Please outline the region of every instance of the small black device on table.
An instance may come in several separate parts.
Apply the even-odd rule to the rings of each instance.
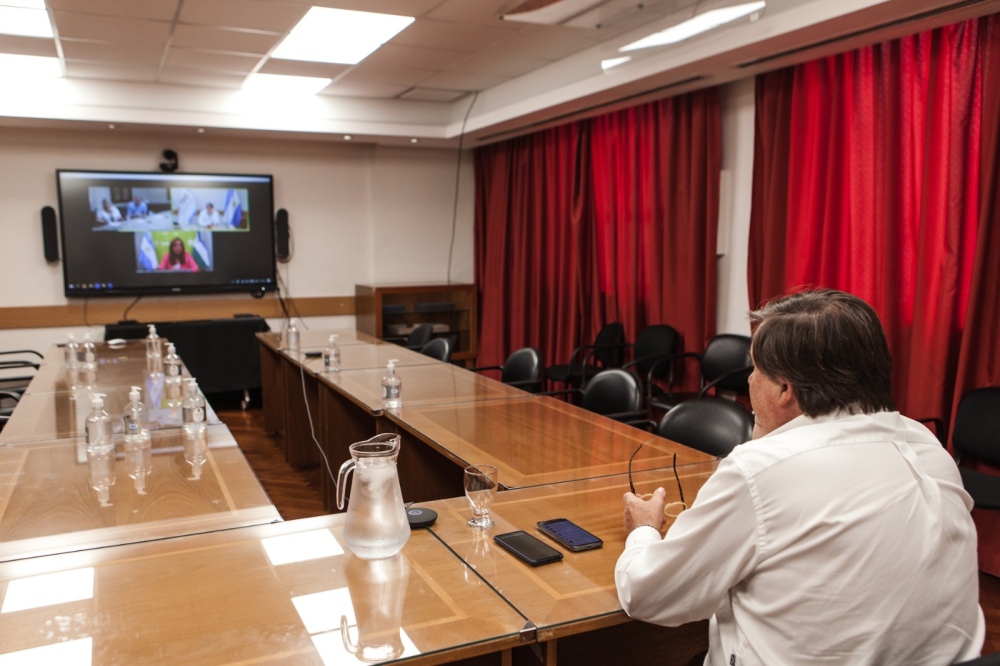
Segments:
[[[560,552],[524,531],[517,531],[494,536],[494,541],[523,561],[533,566],[537,566],[560,560],[564,557]]]
[[[565,518],[556,518],[547,520],[539,521],[536,525],[541,532],[573,552],[578,552],[602,547],[604,541]]]

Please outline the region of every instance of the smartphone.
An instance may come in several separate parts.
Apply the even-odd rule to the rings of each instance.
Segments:
[[[562,560],[563,554],[524,531],[517,531],[494,536],[495,542],[528,564],[535,566]]]
[[[317,358],[322,356],[324,352],[320,351],[307,351],[303,354],[308,358]]]
[[[576,552],[599,548],[604,544],[602,540],[564,517],[537,522],[536,527],[544,534],[562,545],[571,551]]]

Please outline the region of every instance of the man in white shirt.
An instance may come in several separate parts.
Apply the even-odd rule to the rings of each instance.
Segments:
[[[96,218],[97,222],[107,225],[114,225],[120,223],[122,220],[122,216],[120,211],[117,207],[112,205],[109,200],[105,199],[102,202],[102,208],[96,212]]]
[[[616,583],[622,607],[634,618],[668,627],[710,617],[708,664],[734,666],[762,664],[950,664],[979,656],[986,628],[979,604],[975,529],[969,513],[973,506],[952,459],[928,429],[896,412],[891,395],[891,358],[877,314],[862,300],[842,292],[820,290],[780,298],[750,315],[754,327],[750,392],[756,419],[753,441],[737,446],[702,488],[694,504],[679,517],[662,539],[664,491],[659,488],[649,501],[625,494],[626,546],[616,565]]]

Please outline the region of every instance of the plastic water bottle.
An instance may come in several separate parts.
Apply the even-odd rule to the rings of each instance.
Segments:
[[[299,349],[300,341],[300,336],[296,319],[291,319],[286,332],[286,344],[289,349],[297,351]]]
[[[64,349],[64,354],[65,366],[68,368],[75,368],[79,366],[79,345],[76,340],[74,334],[69,333],[66,345]]]
[[[166,342],[166,348],[167,352],[163,359],[164,375],[164,389],[167,406],[172,407],[180,406],[183,398],[182,393],[182,363],[180,357],[176,354],[175,345],[170,342]]]
[[[123,411],[122,419],[123,424],[125,455],[128,474],[134,481],[136,491],[141,495],[146,495],[145,482],[152,470],[151,438],[148,429],[148,412],[140,399],[140,387],[132,386],[129,395],[129,402]]]
[[[111,418],[104,410],[103,394],[92,394],[92,410],[85,420],[86,438],[86,448],[92,487],[97,493],[101,507],[111,506],[108,500],[110,487],[115,483],[114,465],[115,461],[115,448],[113,439]]]
[[[82,365],[83,369],[93,369],[97,367],[96,356],[96,349],[90,333],[85,333],[81,349]]]
[[[154,324],[148,326],[148,334],[146,340],[147,372],[151,374],[162,374],[163,370],[162,361],[162,350],[161,339],[158,335]]]
[[[401,387],[401,380],[395,372],[395,366],[398,360],[394,359],[389,359],[387,366],[386,373],[383,377],[381,382],[382,388],[382,398],[383,406],[387,409],[396,409],[400,408],[402,404]]]
[[[192,465],[194,480],[200,479],[202,467],[207,458],[207,442],[205,414],[205,401],[199,392],[196,380],[188,379],[185,385],[185,395],[182,405],[184,452],[185,460]]]
[[[341,368],[340,363],[340,350],[336,343],[337,334],[331,334],[328,339],[327,347],[325,348],[323,356],[324,362],[324,368],[326,372],[339,372]]]

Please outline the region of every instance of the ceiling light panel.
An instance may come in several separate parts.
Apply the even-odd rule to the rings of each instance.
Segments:
[[[747,3],[725,8],[707,11],[679,24],[647,36],[620,48],[619,51],[624,52],[677,43],[758,11],[765,7],[766,2],[762,0],[755,2]]]
[[[21,2],[6,0],[0,0],[0,33],[4,34],[44,38],[53,38],[53,33],[47,12],[42,2],[41,8],[30,6],[38,4],[34,2]]]
[[[411,17],[318,7],[313,6],[271,55],[275,58],[347,64],[358,63],[413,22]]]

